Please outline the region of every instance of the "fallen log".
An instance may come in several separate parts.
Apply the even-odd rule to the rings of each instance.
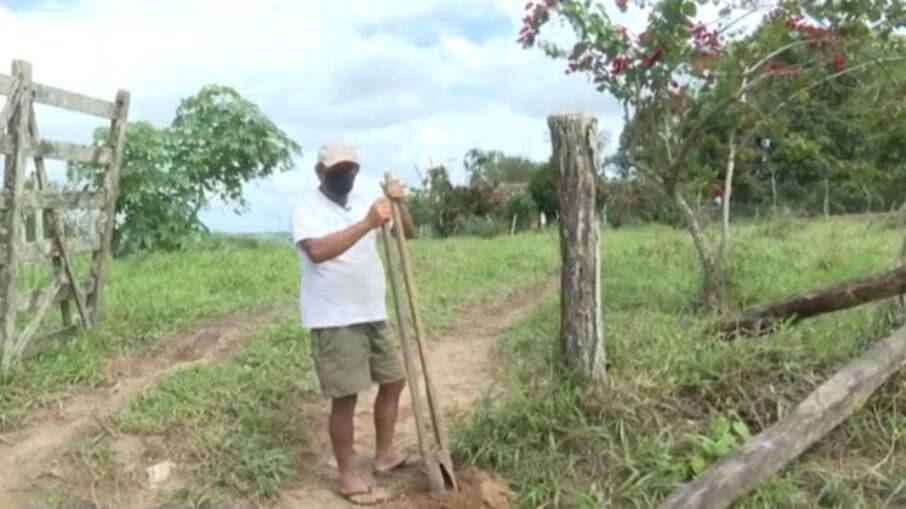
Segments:
[[[831,312],[846,309],[870,302],[893,297],[906,293],[906,263],[892,270],[846,281],[841,283],[801,293],[778,302],[757,308],[739,317],[717,323],[714,331],[723,337],[748,336],[759,336],[770,333],[780,323],[784,321],[797,322],[804,319]]]
[[[748,493],[773,474],[781,470],[863,405],[866,401],[886,380],[906,364],[906,328],[901,328],[891,336],[878,342],[859,358],[849,363],[813,392],[787,415],[775,424],[754,437],[737,451],[721,459],[691,482],[679,488],[661,505],[660,509],[720,509],[729,507],[734,501]]]

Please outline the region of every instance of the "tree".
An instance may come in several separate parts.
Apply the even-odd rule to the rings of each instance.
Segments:
[[[641,175],[671,200],[691,233],[702,268],[702,302],[712,308],[720,307],[725,286],[729,235],[728,208],[724,212],[723,236],[717,248],[707,239],[701,223],[684,195],[703,169],[690,159],[706,129],[722,121],[729,121],[723,205],[729,207],[738,147],[748,147],[764,123],[800,96],[829,81],[862,72],[873,66],[904,60],[903,51],[889,35],[906,20],[906,10],[900,0],[875,0],[856,2],[814,2],[782,1],[764,17],[759,27],[766,35],[756,44],[749,43],[737,22],[759,10],[755,2],[714,1],[722,8],[715,23],[705,24],[698,19],[698,7],[707,0],[635,1],[649,15],[646,30],[634,36],[624,27],[612,22],[603,4],[584,0],[545,0],[529,2],[518,41],[525,47],[539,46],[548,56],[567,60],[567,72],[585,72],[599,91],[609,93],[623,105],[626,126],[623,133],[629,140],[621,156]],[[753,92],[771,88],[778,81],[787,82],[794,93],[762,112],[747,100]],[[576,37],[569,50],[552,41],[540,39],[541,30],[554,16],[566,22]],[[872,34],[896,55],[889,58],[865,60],[865,39]],[[628,0],[616,0],[617,7],[628,10]],[[740,17],[738,7],[746,7]]]
[[[292,168],[293,156],[301,153],[298,145],[279,129],[253,104],[228,87],[206,86],[196,95],[183,100],[170,127],[156,128],[147,122],[129,122],[126,133],[126,147],[121,171],[114,237],[114,253],[121,255],[158,249],[170,250],[183,247],[207,230],[199,219],[199,213],[213,198],[234,204],[239,210],[247,206],[241,194],[243,183]],[[69,177],[89,186],[92,179],[98,178],[98,169],[84,164],[70,164]],[[95,132],[95,142],[101,145],[107,138],[106,129],[100,129]]]
[[[535,170],[530,179],[528,187],[528,190],[533,202],[537,205],[538,211],[544,213],[546,217],[553,219],[557,214],[559,210],[559,203],[557,181],[555,171],[551,164],[547,163]]]
[[[511,156],[497,150],[487,151],[475,148],[467,152],[464,158],[464,166],[472,184],[486,183],[490,184],[497,183],[527,183],[542,164],[517,156]]]
[[[265,116],[256,105],[245,99],[233,88],[211,85],[203,88],[197,95],[184,99],[178,108],[171,129],[173,167],[185,172],[198,195],[194,203],[196,213],[214,198],[245,208],[246,204],[242,196],[242,186],[245,182],[269,176],[276,171],[287,171],[293,167],[293,156],[301,154],[299,146]]]

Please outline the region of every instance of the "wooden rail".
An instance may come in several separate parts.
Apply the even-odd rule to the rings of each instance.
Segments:
[[[80,113],[91,115],[111,120],[115,118],[116,105],[112,102],[87,96],[48,85],[32,82],[33,100],[38,103]],[[16,81],[12,76],[0,73],[0,95],[8,95]]]

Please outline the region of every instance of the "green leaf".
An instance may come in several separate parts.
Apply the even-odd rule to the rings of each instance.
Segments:
[[[733,429],[739,437],[747,440],[751,437],[750,432],[748,428],[744,422],[740,420],[736,420],[733,424]]]
[[[695,454],[690,460],[690,466],[694,474],[697,475],[704,471],[707,467],[708,463],[701,455]]]
[[[685,2],[682,7],[682,11],[685,16],[690,17],[694,17],[697,13],[697,7],[694,2],[690,0]]]

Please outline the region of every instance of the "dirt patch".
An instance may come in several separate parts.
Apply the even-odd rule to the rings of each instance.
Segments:
[[[495,350],[498,337],[532,311],[545,293],[556,286],[556,281],[550,280],[532,287],[519,290],[491,305],[481,305],[465,312],[454,326],[442,331],[428,345],[433,378],[448,427],[452,426],[482,398],[493,393],[496,367]],[[304,466],[293,488],[283,493],[276,506],[281,509],[328,509],[357,507],[343,501],[336,493],[336,471],[330,448],[326,427],[327,404],[322,400],[312,402],[307,409],[306,418],[311,419],[305,433],[306,450],[300,452],[299,463]],[[389,480],[371,481],[392,493],[395,499],[382,507],[399,509],[440,508],[498,509],[511,507],[505,484],[485,473],[469,470],[456,474],[461,487],[460,492],[444,497],[431,497],[420,463],[403,470]],[[376,393],[376,387],[360,395],[355,419],[355,443],[361,472],[370,472],[374,443],[373,412],[371,403]],[[419,458],[416,434],[411,411],[411,398],[407,389],[402,396],[400,412],[395,441],[399,449],[413,458]]]
[[[398,502],[400,508],[413,509],[509,509],[513,506],[511,502],[512,495],[506,483],[499,479],[485,472],[473,470],[467,470],[457,473],[457,479],[459,486],[459,491],[446,495],[433,495],[427,492],[427,486],[409,495],[405,495],[402,501]]]
[[[62,401],[54,408],[38,410],[29,415],[22,427],[0,435],[0,506],[27,504],[41,478],[59,478],[67,456],[61,453],[78,437],[90,436],[94,430],[102,429],[102,421],[112,415],[145,389],[176,371],[233,357],[242,349],[257,328],[265,323],[271,313],[243,314],[217,317],[176,333],[162,341],[158,350],[145,354],[125,354],[113,361],[107,383],[100,387],[81,390]],[[116,456],[122,455],[126,461],[135,461],[134,455],[146,454],[147,446],[126,440],[113,447]],[[102,466],[121,462],[115,458],[102,457],[92,459]]]

